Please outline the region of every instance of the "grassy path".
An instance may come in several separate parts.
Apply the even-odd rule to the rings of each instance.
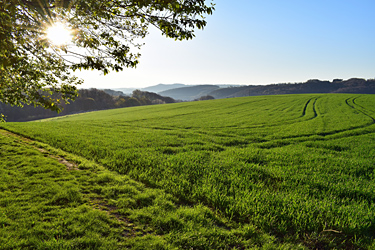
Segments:
[[[92,162],[41,143],[24,138],[4,130],[0,130],[0,249],[192,249],[230,249],[261,248],[302,249],[301,246],[277,243],[275,239],[249,224],[241,225],[230,224],[216,215],[209,209],[201,205],[189,206],[184,205],[176,199],[160,190],[147,188],[142,184],[122,175],[111,172]]]
[[[144,232],[125,220],[120,220],[106,210],[104,203],[94,202],[105,198],[92,191],[97,184],[95,178],[106,172],[100,167],[83,160],[73,159],[68,155],[40,143],[36,143],[32,141],[1,130],[0,135],[0,184],[0,249],[116,249],[127,245],[122,236],[135,237],[139,231],[142,235]],[[79,160],[81,169],[73,160]]]

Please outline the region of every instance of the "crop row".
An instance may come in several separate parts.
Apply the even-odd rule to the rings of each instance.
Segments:
[[[374,182],[375,168],[373,161],[375,157],[375,99],[370,95],[316,95],[269,96],[240,98],[111,110],[27,123],[8,123],[6,128],[98,162],[122,174],[126,174],[152,187],[162,188],[187,203],[204,203],[235,222],[250,223],[263,230],[285,239],[290,238],[296,240],[308,237],[322,237],[338,244],[368,244],[373,241],[375,208]]]

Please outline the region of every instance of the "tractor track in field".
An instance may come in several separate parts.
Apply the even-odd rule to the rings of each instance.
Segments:
[[[315,110],[315,103],[317,99],[318,98],[311,98],[305,103],[302,113],[302,117],[306,116],[306,113],[308,106],[313,99],[315,99],[313,105],[314,118],[315,117],[317,116],[317,114]]]
[[[345,100],[347,101],[345,101],[347,105],[359,112],[372,119],[373,123],[375,123],[375,118],[368,114],[367,112],[370,112],[367,110],[363,107],[359,105],[355,102],[357,98],[357,97],[355,98],[349,98]],[[350,105],[349,103],[349,100],[351,100],[353,104],[354,105]],[[358,109],[356,106],[360,107],[362,109]],[[371,114],[372,112],[370,110]],[[366,111],[363,111],[364,110]]]
[[[251,144],[257,144],[261,145],[265,143],[270,143],[275,142],[273,146],[266,146],[267,148],[280,147],[286,146],[292,144],[299,142],[304,142],[316,140],[316,136],[321,136],[320,140],[327,140],[326,136],[333,136],[337,135],[337,138],[350,137],[355,135],[344,135],[346,134],[340,135],[341,133],[363,129],[367,127],[371,126],[375,123],[375,119],[364,111],[361,110],[355,107],[358,106],[365,110],[366,109],[355,103],[356,98],[347,98],[344,103],[351,108],[372,119],[371,123],[366,124],[345,129],[331,131],[325,132],[312,133],[300,135],[294,135],[281,137],[268,141],[264,141],[262,140],[258,142],[252,141]],[[242,127],[238,127],[235,125],[226,127],[230,127],[243,130],[247,130],[260,127],[267,128],[276,127],[281,125],[292,124],[309,121],[319,117],[317,110],[317,102],[320,97],[314,97],[307,100],[302,109],[302,115],[298,118],[289,120],[282,123],[264,124],[260,124],[252,126]],[[305,117],[306,117],[308,109],[313,112],[313,116],[303,120],[298,120]],[[357,131],[359,132],[354,134],[356,135],[373,133],[372,131]],[[353,105],[349,104],[351,99],[352,99]],[[295,140],[289,142],[287,140]]]
[[[318,114],[316,110],[316,104],[319,97],[313,97],[315,98],[310,98],[305,104],[303,107],[302,111],[302,115],[299,117],[281,122],[277,122],[269,124],[264,123],[245,127],[237,127],[237,125],[227,126],[225,127],[232,128],[233,128],[245,130],[257,128],[268,128],[277,127],[281,125],[287,125],[294,124],[307,121],[312,120],[318,117]],[[307,111],[308,107],[312,100],[314,100],[312,104],[313,117],[305,119]],[[306,135],[304,135],[301,137],[305,137]],[[308,136],[310,136],[311,135],[307,135]]]
[[[309,104],[310,104],[312,100],[314,100],[312,104],[312,110],[314,114],[312,118],[307,119],[307,120],[311,120],[317,117],[318,115],[316,109],[316,103],[318,99],[318,97],[314,97],[314,98],[309,99],[306,103],[303,109],[302,116],[303,117],[307,116],[306,115],[306,112]],[[305,119],[304,121],[306,121]]]
[[[277,138],[274,140],[282,140],[280,141],[294,139],[298,140],[298,142],[303,142],[307,141],[316,140],[316,138],[312,139],[309,139],[310,136],[312,136],[316,135],[325,137],[326,136],[331,136],[338,135],[341,133],[358,130],[359,129],[363,129],[371,126],[375,124],[375,118],[368,114],[367,112],[372,113],[372,112],[367,110],[363,107],[355,103],[356,98],[348,98],[345,100],[345,104],[356,111],[368,117],[372,120],[372,121],[373,122],[362,125],[353,127],[346,129],[332,131],[326,132],[322,132],[314,134],[301,135],[291,136]],[[349,137],[354,136],[367,134],[372,133],[374,133],[374,131],[363,131],[359,133],[354,135],[347,135],[339,136],[339,138]],[[309,119],[310,120],[316,118],[318,115],[316,111],[316,102],[318,98],[315,98],[313,105],[313,107],[314,117]],[[310,98],[306,103],[303,110],[303,117],[305,114],[308,106],[313,98]],[[293,142],[289,143],[282,144],[281,142],[277,147],[284,146],[295,143]],[[360,107],[361,109],[357,108],[356,106]],[[352,103],[354,104],[350,104],[350,100]],[[302,138],[299,141],[298,138]]]
[[[316,136],[316,135],[324,137],[327,136],[333,136],[337,135],[339,139],[340,138],[348,137],[367,134],[375,132],[373,131],[362,131],[353,135],[345,135],[339,136],[340,133],[348,132],[366,128],[371,126],[375,124],[375,118],[368,114],[373,112],[367,110],[363,107],[355,103],[356,98],[349,98],[345,100],[345,104],[356,111],[370,118],[372,122],[366,124],[345,129],[323,132],[301,135],[295,135],[276,138],[268,142],[262,141],[255,144],[271,143],[273,141],[277,142],[274,146],[270,146],[266,148],[282,147],[299,142],[305,142],[309,141],[316,140],[316,138],[309,138],[312,136]],[[314,116],[306,120],[299,121],[291,120],[287,122],[283,123],[283,125],[288,124],[292,124],[296,123],[303,122],[317,118],[318,114],[316,110],[316,104],[319,97],[315,97],[308,100],[305,104],[303,108],[301,117],[305,117],[307,112],[308,106],[312,104],[312,109]],[[267,125],[263,125],[262,127],[276,127],[281,125],[279,124],[271,124]],[[262,125],[257,125],[259,126],[255,126],[244,128],[243,129],[259,128]],[[288,142],[287,141],[292,139],[297,141]],[[327,140],[324,138],[319,138],[322,140]],[[351,100],[353,104],[349,104]],[[356,107],[362,108],[360,109]]]
[[[353,99],[353,103],[357,106],[361,107],[362,109],[367,111],[375,115],[375,110],[371,110],[367,109],[361,105],[360,106],[357,102],[358,97],[357,97]]]

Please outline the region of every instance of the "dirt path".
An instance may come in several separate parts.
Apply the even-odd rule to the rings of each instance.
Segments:
[[[9,136],[14,138],[19,142],[32,147],[40,152],[44,154],[46,154],[51,158],[58,160],[58,162],[66,166],[68,171],[73,170],[79,170],[78,165],[77,163],[70,161],[69,161],[63,157],[56,155],[55,155],[48,151],[44,148],[39,145],[34,141],[30,139],[3,129],[0,129],[0,134],[6,136],[10,137]]]

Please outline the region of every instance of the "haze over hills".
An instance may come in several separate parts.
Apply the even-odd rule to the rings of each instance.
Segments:
[[[139,89],[142,91],[154,92],[162,96],[165,96],[184,101],[191,101],[207,95],[214,97],[215,99],[250,96],[265,95],[293,94],[310,93],[350,93],[371,94],[375,94],[375,79],[370,79],[352,78],[347,80],[339,79],[335,79],[331,81],[312,79],[305,82],[297,83],[284,83],[265,85],[197,85],[175,84],[161,84]],[[112,90],[121,91],[125,94],[130,95],[137,88],[120,88]]]
[[[217,99],[239,97],[265,95],[296,94],[311,93],[347,93],[370,94],[375,94],[375,79],[370,79],[352,78],[347,80],[339,79],[335,79],[332,81],[313,79],[300,83],[284,83],[265,85],[253,85],[243,86],[228,85],[225,87],[222,85],[201,85],[172,89],[157,93],[163,96],[168,96],[178,100],[195,100],[201,96],[208,95]]]
[[[219,84],[211,85],[190,85],[178,83],[170,84],[164,84],[160,83],[160,84],[147,87],[143,88],[112,88],[111,90],[116,91],[112,94],[115,95],[119,95],[115,93],[119,91],[126,95],[131,95],[134,90],[138,89],[142,91],[152,92],[160,94],[167,91],[176,89],[180,89],[182,91],[184,90],[180,88],[190,88],[197,87],[200,89],[203,88],[200,86],[215,86],[220,88],[239,87],[244,86],[246,85],[230,84],[223,84],[217,85]],[[180,100],[193,100],[196,95],[192,95],[194,96],[190,98],[190,97],[186,98],[185,96]],[[198,98],[201,97],[200,95]]]
[[[26,121],[89,111],[126,107],[170,103],[182,101],[204,100],[251,96],[268,95],[323,93],[345,93],[368,94],[375,94],[375,79],[367,79],[352,78],[347,80],[336,79],[332,81],[310,80],[303,83],[295,83],[264,85],[237,86],[229,85],[224,86],[220,85],[198,85],[194,86],[179,84],[168,85],[166,84],[161,84],[149,87],[144,89],[153,89],[155,90],[172,87],[170,89],[156,93],[149,91],[139,90],[126,94],[121,91],[108,89],[101,90],[95,89],[83,89],[79,90],[79,96],[76,101],[69,104],[63,104],[64,111],[59,114],[39,107],[35,108],[31,105],[26,105],[22,108],[0,103],[0,113],[7,115],[7,121]],[[183,86],[185,87],[173,88],[177,86]]]
[[[163,96],[168,96],[178,100],[188,101],[200,98],[200,97],[205,96],[214,91],[218,89],[220,89],[220,87],[216,85],[198,85],[196,86],[192,86],[173,89],[168,90],[157,93]]]
[[[150,92],[159,93],[163,91],[167,91],[167,90],[179,88],[188,86],[189,85],[179,83],[171,84],[164,84],[160,83],[160,84],[154,86],[150,86],[145,88],[140,89],[143,91],[147,91]]]
[[[164,84],[160,83],[160,84],[143,88],[114,88],[111,90],[119,91],[123,92],[123,93],[128,95],[132,93],[134,90],[138,89],[142,91],[145,91],[157,93],[171,89],[180,88],[182,87],[189,86],[189,85],[179,83],[171,84]]]
[[[347,80],[335,79],[332,81],[324,81],[316,79],[312,79],[302,83],[289,83],[265,85],[252,85],[240,87],[227,88],[223,89],[218,89],[208,94],[217,99],[225,98],[240,97],[250,96],[267,95],[296,94],[319,93],[347,93],[370,94],[375,94],[375,79],[368,79],[368,80],[357,78],[352,78]]]

